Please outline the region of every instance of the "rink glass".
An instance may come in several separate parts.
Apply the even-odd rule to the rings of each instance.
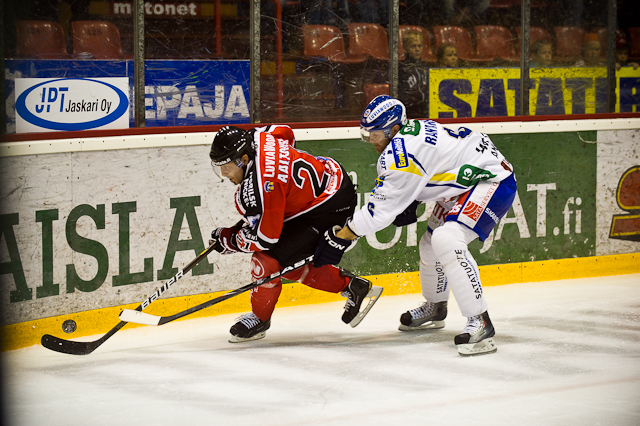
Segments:
[[[423,114],[415,113],[408,118],[435,118],[503,117],[522,115],[562,115],[636,111],[636,82],[640,71],[623,65],[613,78],[615,56],[608,56],[608,24],[617,21],[616,43],[631,42],[632,29],[640,26],[640,15],[633,12],[635,2],[620,2],[616,10],[608,0],[561,0],[552,2],[511,0],[374,2],[340,0],[336,2],[298,2],[282,0],[208,0],[176,2],[152,1],[142,2],[144,13],[143,40],[136,38],[132,2],[48,0],[30,4],[12,0],[3,3],[6,113],[6,133],[15,133],[14,79],[67,77],[88,78],[127,76],[134,87],[133,46],[142,41],[144,47],[145,69],[145,126],[171,126],[346,121],[359,120],[366,103],[379,93],[391,93],[408,104],[418,103]],[[79,46],[73,23],[87,21],[107,22],[118,31],[107,42],[119,44],[120,53],[99,57]],[[65,54],[30,51],[19,28],[23,21],[54,23],[62,36]],[[523,33],[529,34],[531,47],[541,40],[549,40],[553,51],[551,64],[541,66],[532,51],[528,80],[521,77],[520,40]],[[407,33],[420,33],[423,39],[422,63],[408,65],[402,39]],[[438,61],[438,50],[443,43],[455,44],[459,61],[453,69],[450,61]],[[584,65],[582,47],[585,42],[601,46],[597,58]],[[422,73],[423,80],[415,92],[407,94],[406,86],[412,72]],[[250,69],[253,41],[260,68]],[[130,94],[131,128],[134,124],[134,95]],[[398,39],[388,38],[389,28],[398,28]],[[260,13],[258,22],[251,19],[252,5]],[[529,90],[521,90],[523,80],[529,83]],[[257,78],[251,85],[251,74],[255,69]],[[390,55],[391,47],[397,46],[397,55]],[[523,5],[530,5],[529,13],[523,13]]]

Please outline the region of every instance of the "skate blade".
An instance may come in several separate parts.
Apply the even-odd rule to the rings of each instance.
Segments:
[[[424,324],[417,326],[408,326],[401,324],[398,329],[401,331],[408,331],[431,330],[441,329],[445,327],[445,320],[441,321],[430,321]]]
[[[489,338],[476,343],[464,344],[457,345],[458,353],[462,356],[472,356],[477,355],[488,354],[493,353],[497,351],[497,347],[495,343],[493,338]]]
[[[228,339],[229,343],[242,343],[261,339],[265,337],[266,336],[266,332],[260,332],[253,336],[248,338],[242,338],[237,336],[233,336],[233,335]]]
[[[349,324],[353,328],[357,326],[364,318],[379,298],[384,288],[377,286],[372,285],[370,291],[365,297],[370,299],[367,306],[359,312]]]

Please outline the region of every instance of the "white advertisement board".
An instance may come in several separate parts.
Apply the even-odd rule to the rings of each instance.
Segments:
[[[96,129],[120,129],[129,127],[129,82],[127,77],[106,78],[19,78],[15,80],[16,94],[15,108],[16,112],[16,133],[83,130]]]

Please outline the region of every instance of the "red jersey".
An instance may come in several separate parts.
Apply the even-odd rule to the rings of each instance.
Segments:
[[[255,152],[255,158],[248,164],[244,179],[239,186],[235,194],[236,207],[245,220],[245,226],[237,233],[237,245],[241,251],[248,252],[267,250],[278,242],[284,222],[309,212],[326,202],[338,191],[344,178],[342,168],[335,160],[325,157],[315,157],[305,152],[294,148],[295,142],[292,129],[284,124],[255,129],[253,145]]]

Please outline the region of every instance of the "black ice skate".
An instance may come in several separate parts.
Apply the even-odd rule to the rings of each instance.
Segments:
[[[447,315],[447,301],[435,303],[426,301],[418,308],[408,311],[401,315],[399,330],[404,331],[409,331],[433,329],[442,329],[445,325],[445,319]]]
[[[454,340],[460,355],[465,356],[493,353],[498,350],[493,338],[495,331],[487,312],[486,311],[479,315],[469,318],[467,323],[461,334],[457,335]]]
[[[348,272],[342,269],[342,274],[351,278],[350,282],[347,286],[341,293],[342,297],[347,297],[344,313],[342,317],[342,321],[348,324],[352,327],[356,327],[363,319],[377,301],[383,291],[382,287],[372,285],[371,282]],[[360,313],[360,308],[365,297],[370,299],[366,307]]]
[[[261,339],[265,337],[267,331],[270,327],[270,318],[266,321],[262,321],[254,313],[248,313],[238,318],[239,321],[231,327],[230,332],[232,336],[229,340],[230,343],[238,343]]]

